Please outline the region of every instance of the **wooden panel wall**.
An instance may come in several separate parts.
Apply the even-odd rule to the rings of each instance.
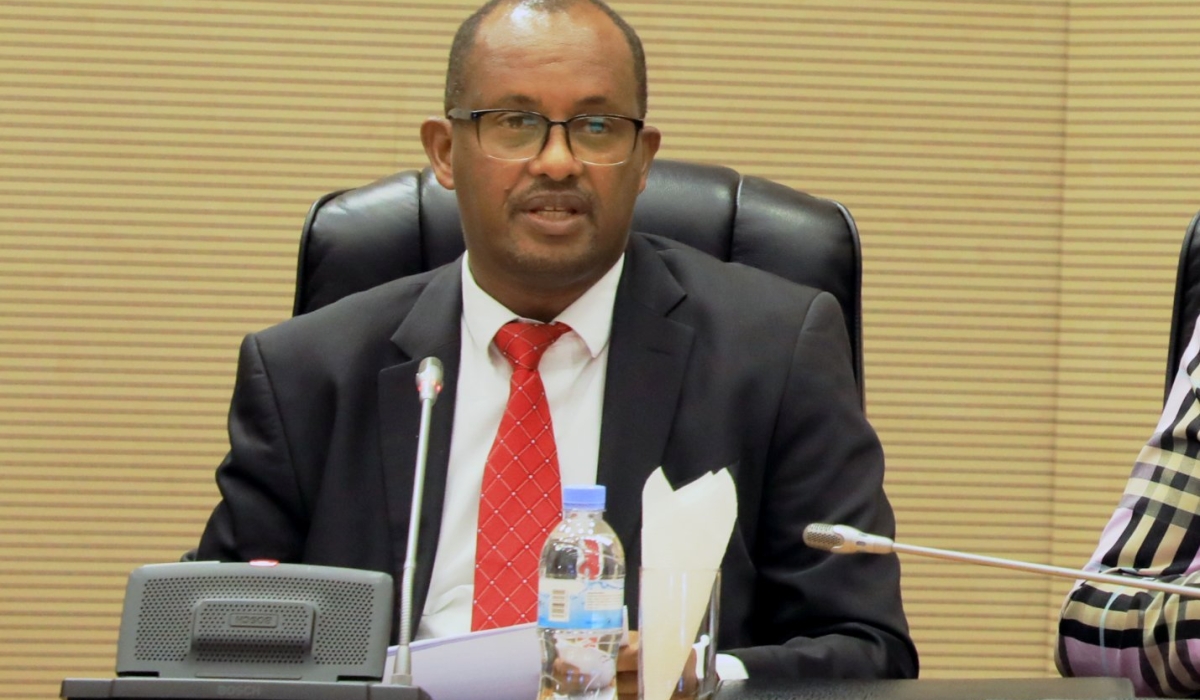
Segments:
[[[1082,564],[1157,413],[1174,261],[1183,228],[1197,204],[1191,172],[1198,141],[1190,114],[1200,70],[1193,41],[1200,11],[1177,3],[1004,0],[626,0],[614,3],[644,36],[651,72],[650,119],[665,131],[663,156],[721,163],[844,202],[859,220],[864,246],[868,405],[888,452],[888,484],[905,541],[1069,565]],[[424,163],[416,135],[421,118],[439,112],[445,54],[453,31],[474,2],[259,0],[217,4],[195,0],[0,0],[0,323],[0,698],[54,697],[62,676],[111,674],[124,577],[137,564],[173,559],[193,545],[216,496],[211,473],[227,447],[223,428],[239,338],[289,314],[297,234],[307,206],[320,194]],[[1040,579],[906,558],[904,593],[927,677],[1051,674],[1052,623],[1064,588]]]

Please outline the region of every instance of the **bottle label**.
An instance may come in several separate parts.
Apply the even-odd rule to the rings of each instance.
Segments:
[[[592,580],[558,579],[541,577],[539,581],[538,620],[539,627],[561,629],[619,629],[623,628],[624,580]]]

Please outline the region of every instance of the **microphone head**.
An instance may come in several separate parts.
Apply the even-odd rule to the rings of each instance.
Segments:
[[[838,554],[864,553],[873,554],[888,554],[893,551],[894,543],[891,539],[881,536],[864,533],[857,529],[846,525],[833,525],[821,523],[813,523],[806,527],[802,535],[805,544],[816,549]]]
[[[443,372],[443,365],[437,357],[431,356],[423,359],[420,363],[418,369],[418,375],[427,375],[430,373],[435,373],[436,379],[441,380]]]
[[[812,523],[803,530],[803,541],[807,546],[824,551],[834,551],[845,543],[845,538],[835,530],[835,526],[823,523]]]
[[[442,388],[443,382],[443,366],[438,358],[430,356],[420,362],[416,376],[416,384],[421,400],[428,400],[435,401]]]

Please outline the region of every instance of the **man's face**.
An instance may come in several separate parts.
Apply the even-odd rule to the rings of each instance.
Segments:
[[[660,136],[653,128],[644,129],[628,159],[619,165],[586,165],[571,155],[563,127],[552,127],[544,150],[529,161],[503,161],[488,156],[480,149],[473,121],[456,120],[436,125],[448,133],[448,144],[432,145],[423,127],[423,136],[440,183],[456,190],[472,272],[480,286],[504,303],[523,296],[549,295],[570,303],[612,267],[624,250],[636,198],[642,188]],[[505,108],[538,112],[552,120],[564,120],[577,115],[603,113],[638,117],[637,88],[631,53],[622,32],[602,13],[586,3],[563,12],[547,13],[520,7],[496,12],[483,22],[467,62],[467,83],[460,107],[470,110]],[[438,151],[448,151],[448,157],[439,159]]]

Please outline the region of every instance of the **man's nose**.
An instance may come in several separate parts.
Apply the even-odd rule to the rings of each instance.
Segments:
[[[541,152],[530,163],[531,173],[538,175],[544,175],[554,180],[562,180],[582,174],[584,164],[576,158],[571,149],[566,129],[564,125],[552,125],[549,129],[546,142]]]

